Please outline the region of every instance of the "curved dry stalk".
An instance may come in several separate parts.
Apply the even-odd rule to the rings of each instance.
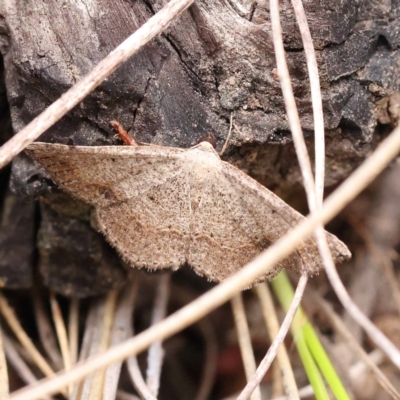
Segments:
[[[318,203],[316,197],[314,179],[308,154],[306,145],[304,139],[290,78],[289,72],[286,61],[280,22],[279,7],[279,0],[270,0],[270,6],[271,22],[273,37],[273,41],[277,65],[278,73],[280,79],[282,91],[285,103],[286,111],[298,160],[300,167],[306,192],[309,208],[311,212],[315,212],[318,208]]]
[[[132,356],[127,359],[127,363],[128,371],[130,375],[132,382],[136,390],[140,395],[143,400],[158,400],[152,393],[148,387],[143,377],[139,367],[138,362],[136,357]]]
[[[148,42],[157,35],[165,30],[171,22],[175,19],[192,4],[194,0],[172,0],[131,35],[98,64],[92,71],[85,76],[17,134],[13,137],[0,148],[0,169],[8,163],[18,154],[69,111],[81,101],[112,73]]]
[[[128,284],[123,291],[116,310],[114,323],[112,328],[110,344],[112,346],[120,343],[126,340],[130,336],[131,330],[133,309],[138,287],[138,280],[136,279],[132,284]],[[107,369],[105,376],[103,394],[102,400],[114,400],[116,397],[118,383],[122,364],[122,360],[121,362],[114,364]]]
[[[281,326],[278,333],[275,337],[267,353],[257,369],[257,370],[252,379],[246,386],[237,398],[237,400],[247,400],[253,391],[260,383],[273,361],[279,348],[286,336],[295,315],[300,304],[308,279],[307,275],[302,275],[299,281],[294,295],[293,300]]]
[[[55,327],[60,347],[64,365],[64,369],[67,371],[71,368],[72,364],[70,356],[69,345],[66,328],[64,322],[63,318],[62,313],[57,300],[53,291],[50,294],[50,301],[52,314]]]
[[[62,372],[52,379],[47,379],[18,391],[10,396],[10,400],[33,400],[58,391],[62,387],[79,380],[99,369],[105,367],[146,349],[151,343],[168,338],[200,319],[227,301],[237,292],[249,286],[258,277],[272,269],[274,265],[289,254],[308,237],[312,234],[318,226],[329,221],[370,183],[374,180],[377,176],[397,155],[400,150],[400,125],[385,139],[370,157],[365,160],[325,201],[323,207],[316,213],[312,214],[266,250],[259,255],[231,277],[199,297],[194,301],[168,317],[155,326],[151,327],[120,345],[115,346],[103,354],[95,356],[86,362],[75,366],[67,373]],[[400,352],[387,337],[378,330],[375,337],[384,353],[392,360],[395,365],[400,366]]]
[[[0,329],[0,399],[4,399],[8,398],[9,393],[9,389],[8,372],[4,349],[5,351],[5,345],[4,341],[2,337],[3,335]]]
[[[256,364],[253,351],[249,329],[246,318],[246,315],[241,293],[238,293],[232,298],[231,303],[237,334],[239,344],[243,363],[247,381],[251,380],[256,371]],[[250,394],[251,400],[261,400],[261,392],[258,384]]]
[[[279,75],[281,79],[282,90],[284,97],[287,113],[301,169],[306,190],[309,207],[312,213],[315,213],[319,208],[314,189],[311,166],[301,129],[287,65],[285,60],[281,28],[279,18],[279,5],[278,0],[270,0],[270,8],[273,36],[274,47],[276,55]],[[318,248],[329,280],[336,294],[343,305],[352,317],[362,326],[373,342],[385,352],[396,366],[400,369],[400,353],[396,347],[389,340],[362,312],[359,308],[352,300],[342,282],[337,272],[326,238],[325,232],[321,224],[315,230]]]
[[[146,376],[147,386],[152,394],[157,397],[159,389],[164,352],[161,341],[157,341],[151,345],[148,352]],[[164,319],[167,313],[167,308],[170,289],[171,272],[166,272],[158,277],[155,300],[153,308],[151,325],[155,325]]]
[[[393,399],[400,400],[400,395],[387,378],[358,343],[352,334],[347,328],[338,315],[334,311],[329,303],[321,296],[314,291],[311,291],[307,294],[313,299],[313,304],[323,311],[324,315],[327,316],[336,332],[340,334],[347,342],[349,346],[353,351],[368,367],[375,376],[380,385]]]
[[[39,290],[34,290],[33,295],[33,308],[37,327],[41,343],[45,351],[47,356],[56,370],[61,370],[63,366],[63,363],[59,348],[58,348],[55,334],[53,328],[46,311],[44,302]]]
[[[271,341],[278,336],[279,330],[279,322],[276,313],[271,294],[267,284],[263,283],[254,288],[258,296],[262,309],[264,318]],[[277,361],[279,365],[279,369],[281,372],[283,382],[283,386],[288,400],[299,400],[299,395],[298,390],[290,360],[284,344],[283,342],[277,351]]]
[[[305,53],[309,77],[312,102],[314,126],[315,148],[315,190],[318,206],[322,205],[324,189],[325,167],[325,138],[324,123],[322,101],[318,68],[314,46],[303,5],[302,0],[291,0],[301,35]]]

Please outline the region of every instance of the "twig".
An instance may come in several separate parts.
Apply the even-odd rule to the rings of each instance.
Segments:
[[[0,148],[0,169],[8,163],[18,154],[87,96],[91,92],[105,79],[134,54],[154,37],[165,30],[171,22],[175,19],[186,9],[192,4],[194,0],[172,0],[115,49],[96,66],[90,73],[85,76],[36,118]]]
[[[246,315],[241,293],[238,293],[232,298],[231,303],[240,349],[247,381],[251,380],[256,371],[256,364],[253,351],[249,329],[246,318]],[[250,394],[251,400],[261,400],[261,392],[258,384]]]
[[[78,354],[79,327],[79,299],[74,298],[70,300],[69,314],[68,323],[68,333],[70,349],[70,356],[72,365],[77,362]]]
[[[63,360],[64,364],[64,370],[69,371],[72,365],[70,356],[69,345],[66,329],[63,319],[62,313],[54,293],[52,291],[50,294],[50,300],[51,308],[53,319],[57,334]]]
[[[278,320],[270,291],[266,283],[262,283],[255,288],[258,297],[262,308],[264,318],[271,341],[273,341],[277,336],[279,332],[279,322]],[[279,365],[279,370],[282,371],[283,386],[288,400],[295,400],[299,399],[298,390],[288,354],[287,353],[284,343],[277,350],[277,361]]]
[[[138,287],[138,279],[134,280],[133,284],[129,283],[124,290],[121,295],[115,315],[115,319],[113,325],[111,335],[110,345],[113,346],[124,341],[129,337],[131,330],[133,309]],[[113,365],[108,368],[105,375],[103,395],[102,400],[114,400],[116,396],[120,372],[121,371],[122,361]]]
[[[52,324],[49,319],[48,314],[45,309],[45,305],[39,289],[35,288],[33,295],[33,306],[35,317],[37,327],[41,343],[45,351],[48,358],[50,359],[56,370],[61,370],[63,365],[63,364],[59,348],[58,348],[56,339]]]
[[[375,364],[364,350],[357,342],[351,332],[347,328],[340,318],[333,310],[329,303],[324,299],[316,291],[310,291],[308,294],[316,306],[323,311],[324,315],[326,315],[337,333],[339,333],[347,342],[349,346],[368,367],[375,376],[378,382],[385,391],[394,399],[400,400],[400,395],[387,378]]]
[[[5,399],[8,397],[9,393],[9,388],[8,373],[6,360],[5,355],[5,344],[2,338],[2,333],[0,329],[0,399]]]
[[[81,379],[99,369],[105,367],[144,350],[153,342],[165,339],[180,331],[206,315],[227,301],[236,293],[251,285],[255,279],[272,269],[274,265],[289,254],[308,237],[322,223],[326,223],[331,219],[369,184],[397,155],[400,149],[400,126],[395,129],[367,159],[326,199],[320,211],[312,214],[235,274],[194,301],[160,322],[120,345],[115,346],[103,354],[95,356],[85,363],[75,366],[67,373],[60,373],[53,379],[46,379],[36,384],[17,391],[10,396],[10,400],[31,400],[39,398],[45,395],[57,392],[59,388]],[[400,352],[387,337],[374,327],[375,331],[374,338],[377,344],[392,361],[396,365],[400,368]]]
[[[265,375],[269,367],[273,361],[280,346],[286,336],[301,301],[308,279],[306,275],[302,275],[297,286],[292,302],[278,333],[271,345],[267,353],[257,369],[256,373],[248,383],[236,400],[247,400],[253,391],[260,383],[262,379]]]
[[[154,342],[149,349],[147,361],[146,381],[149,389],[154,396],[157,397],[159,389],[162,365],[164,354],[161,341]],[[170,286],[170,280],[171,272],[161,274],[158,278],[155,301],[153,309],[151,325],[155,325],[166,317]]]

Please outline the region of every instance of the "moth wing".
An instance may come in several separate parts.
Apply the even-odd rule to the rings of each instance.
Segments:
[[[93,205],[113,203],[119,201],[124,201],[150,188],[161,184],[178,172],[182,150],[173,148],[164,148],[163,152],[158,146],[145,147],[127,146],[70,146],[36,142],[27,147],[27,153],[47,170],[58,185],[73,195]]]
[[[275,242],[303,219],[305,218],[293,209],[278,197],[244,173],[227,163],[221,162],[221,168],[217,171],[215,179],[203,180],[198,184],[200,201],[198,201],[192,217],[192,232],[189,261],[196,272],[213,280],[220,281],[225,279],[241,268],[261,252]],[[321,260],[314,240],[308,239],[294,252],[275,267],[267,276],[261,277],[259,281],[269,279],[274,276],[283,268],[301,272],[306,271],[310,274],[316,273],[322,266]],[[336,262],[349,258],[350,254],[346,246],[333,235],[328,234],[328,241]]]
[[[45,168],[59,185],[74,196],[78,197],[95,206],[98,225],[110,243],[114,246],[127,262],[138,268],[144,267],[149,269],[168,268],[176,269],[186,261],[189,242],[189,188],[186,174],[182,167],[180,157],[182,150],[173,148],[145,147],[73,147],[62,145],[35,143],[28,148],[28,153]]]

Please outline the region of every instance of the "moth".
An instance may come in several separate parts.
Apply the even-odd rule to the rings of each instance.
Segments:
[[[92,205],[99,228],[111,245],[115,247],[125,261],[134,267],[151,270],[168,269],[175,270],[188,263],[196,273],[212,281],[220,282],[235,273],[262,251],[275,242],[303,219],[301,215],[273,193],[234,166],[222,160],[209,142],[205,141],[189,149],[173,148],[153,145],[145,146],[108,146],[94,147],[41,143],[32,143],[26,152],[47,170],[57,184],[72,195]],[[310,238],[259,281],[272,278],[283,268],[301,273],[316,274],[322,265],[314,239]],[[327,233],[328,242],[335,261],[340,262],[350,257],[349,249],[336,237]]]

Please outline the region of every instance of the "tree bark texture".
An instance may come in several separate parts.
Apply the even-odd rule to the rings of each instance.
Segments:
[[[272,44],[268,0],[202,0],[197,2],[161,35],[142,49],[71,112],[42,136],[40,140],[76,145],[91,145],[120,144],[109,124],[109,120],[118,120],[140,142],[187,148],[196,144],[199,139],[210,131],[217,137],[217,150],[222,148],[229,130],[229,118],[233,116],[232,136],[225,158],[267,186],[284,194],[301,181],[284,107]],[[345,178],[365,157],[374,145],[375,139],[384,131],[382,123],[390,123],[391,119],[379,117],[387,112],[387,98],[400,89],[400,0],[309,0],[304,4],[317,53],[322,85],[327,147],[326,185],[330,186]],[[164,5],[167,0],[73,0],[61,2],[54,0],[4,0],[1,23],[1,50],[4,58],[7,90],[14,130],[18,131],[55,100]],[[43,207],[39,243],[41,269],[48,284],[61,292],[70,294],[79,289],[79,283],[71,284],[67,292],[55,284],[57,273],[45,264],[51,250],[58,251],[51,241],[49,232],[60,224],[59,218],[72,218],[85,222],[84,216],[70,216],[60,205],[60,194],[54,196],[55,188],[44,172],[37,169],[25,155],[14,160],[10,184],[15,194],[48,197]],[[290,72],[303,127],[311,152],[313,139],[313,120],[307,71],[300,37],[290,2],[285,0],[281,4],[281,19]],[[70,246],[76,253],[76,268],[85,256],[76,250],[74,235],[65,231],[63,235],[71,241]],[[107,274],[111,286],[123,281],[123,272]],[[87,240],[99,241],[101,246],[107,246],[102,238],[94,236]],[[85,285],[85,295],[91,294]]]

